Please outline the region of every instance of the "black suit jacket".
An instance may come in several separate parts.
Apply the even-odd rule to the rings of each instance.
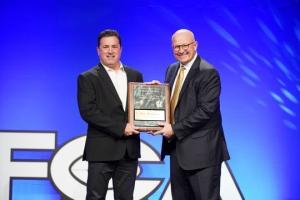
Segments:
[[[78,80],[78,103],[81,116],[88,125],[87,136],[83,156],[83,160],[94,161],[110,161],[119,160],[123,158],[126,152],[129,157],[135,159],[140,157],[140,140],[139,135],[135,135],[127,137],[124,136],[124,132],[128,119],[127,105],[125,111],[123,110],[122,103],[112,82],[104,67],[100,63],[98,65],[79,75]],[[142,74],[128,67],[124,66],[128,82],[143,82]]]
[[[216,69],[198,56],[197,56],[182,86],[174,116],[175,122],[172,126],[175,135],[169,140],[163,139],[162,152],[162,158],[171,151],[175,149],[179,164],[183,169],[190,170],[203,168],[219,164],[223,161],[229,159],[229,154],[227,149],[222,126],[222,122],[220,110],[220,95],[221,87],[219,74]],[[170,88],[172,88],[179,67],[179,63],[175,63],[168,67],[166,75],[166,82],[170,84]]]

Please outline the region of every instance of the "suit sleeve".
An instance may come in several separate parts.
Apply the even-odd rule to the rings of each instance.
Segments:
[[[140,73],[138,73],[137,83],[138,82],[143,82],[143,75]]]
[[[169,83],[170,85],[170,75],[172,67],[172,65],[171,65],[169,66],[168,66],[165,72],[165,83]]]
[[[109,116],[101,111],[97,106],[96,103],[96,96],[95,89],[90,79],[87,78],[86,75],[79,75],[78,80],[78,89],[77,93],[78,103],[80,114],[84,121],[100,130],[109,134],[116,138],[121,138],[123,135],[126,126],[126,122],[119,122],[113,119]]]
[[[207,126],[208,123],[218,123],[218,121],[213,122],[209,121],[219,115],[220,103],[220,93],[221,87],[220,78],[218,72],[214,69],[207,69],[200,72],[201,80],[196,87],[194,85],[196,92],[196,108],[192,112],[192,113],[173,125],[173,129],[177,139],[181,140],[187,136],[193,134],[198,130]],[[189,102],[184,102],[187,103]]]

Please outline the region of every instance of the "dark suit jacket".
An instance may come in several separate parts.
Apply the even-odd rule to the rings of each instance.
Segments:
[[[110,161],[119,160],[123,158],[126,152],[129,157],[135,159],[140,157],[140,140],[139,135],[135,135],[127,137],[124,136],[124,132],[128,119],[127,105],[125,111],[123,110],[122,103],[112,82],[104,67],[100,63],[98,65],[79,75],[78,80],[78,103],[81,116],[88,124],[87,136],[83,156],[83,160],[94,161]],[[124,66],[128,82],[143,82],[142,74],[134,70]]]
[[[222,126],[222,122],[220,110],[220,95],[221,87],[219,74],[213,66],[209,64],[198,56],[194,62],[182,86],[174,116],[175,122],[172,126],[175,135],[169,140],[163,139],[162,152],[162,159],[175,148],[179,164],[183,169],[190,170],[203,168],[219,164],[223,161],[229,159],[229,154],[227,149]],[[175,63],[168,67],[166,75],[166,82],[170,84],[170,88],[172,88],[179,67],[179,63]]]

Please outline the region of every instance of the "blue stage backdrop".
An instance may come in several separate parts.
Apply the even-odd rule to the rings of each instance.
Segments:
[[[86,130],[86,125],[79,116],[76,97],[77,78],[78,74],[97,64],[96,42],[99,31],[110,27],[119,31],[123,40],[122,62],[134,67],[143,73],[145,81],[158,80],[163,82],[165,70],[168,64],[174,62],[171,49],[171,36],[177,29],[186,28],[194,31],[198,44],[198,53],[218,69],[221,76],[222,86],[221,105],[225,132],[231,158],[228,163],[244,198],[248,200],[292,200],[300,199],[299,187],[300,183],[299,169],[300,141],[300,78],[300,0],[257,0],[241,1],[237,0],[211,1],[200,0],[196,1],[128,1],[23,1],[1,1],[0,6],[0,59],[0,95],[0,148],[1,152],[0,165],[0,194],[9,193],[5,198],[28,200],[39,199],[59,199],[72,196],[68,191],[68,183],[63,183],[67,178],[63,172],[69,172],[77,181],[74,187],[84,183],[85,167],[80,160],[82,144]],[[161,142],[161,136],[155,137],[142,133],[145,155],[151,155],[141,161],[138,178],[145,181],[149,180],[149,199],[160,199],[167,190],[169,175],[169,162],[162,163],[158,159]],[[157,180],[158,185],[151,191],[151,181]],[[37,170],[33,173],[26,174],[28,168]],[[73,167],[77,175],[71,173]]]

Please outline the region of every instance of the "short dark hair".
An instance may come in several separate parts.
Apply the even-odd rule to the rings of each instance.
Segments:
[[[104,37],[108,37],[113,36],[118,38],[120,46],[122,46],[121,43],[121,38],[119,34],[116,30],[108,29],[106,29],[99,33],[98,40],[98,48],[100,44],[100,40]]]

